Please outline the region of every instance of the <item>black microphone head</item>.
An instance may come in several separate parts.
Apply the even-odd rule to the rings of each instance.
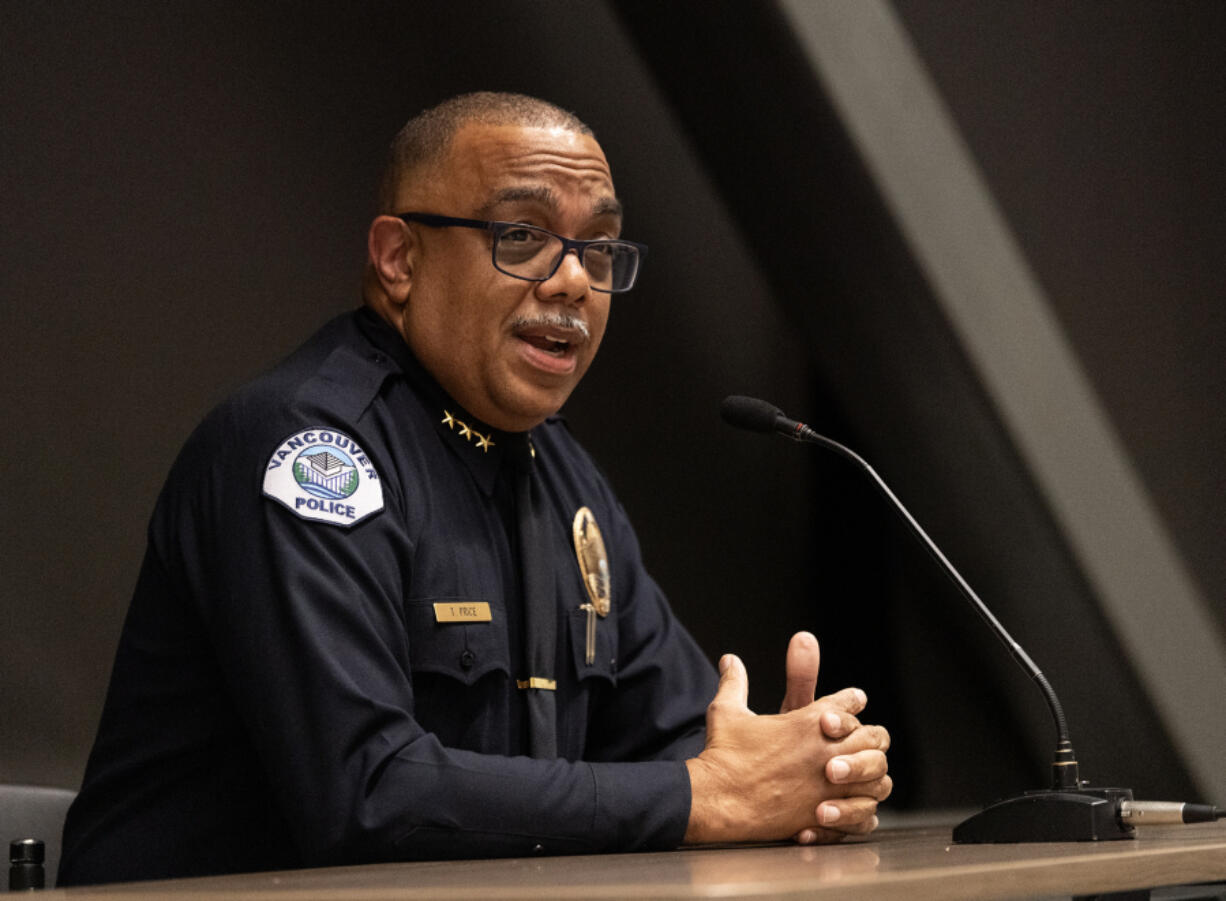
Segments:
[[[733,395],[725,398],[721,406],[721,416],[726,423],[737,428],[761,432],[770,432],[775,430],[777,421],[783,415],[782,411],[765,401],[745,396]]]

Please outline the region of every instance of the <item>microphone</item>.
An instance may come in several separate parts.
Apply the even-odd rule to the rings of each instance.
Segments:
[[[786,437],[799,441],[821,440],[821,436],[804,424],[788,418],[777,408],[763,400],[745,396],[733,395],[725,398],[721,406],[721,415],[725,422],[734,427],[751,431],[764,432],[774,431]]]
[[[721,406],[721,416],[727,424],[746,430],[760,432],[769,432],[777,429],[777,423],[791,423],[780,410],[767,402],[756,398],[735,395],[726,397]],[[781,433],[787,434],[791,431],[785,424]]]
[[[1136,832],[1131,824],[1148,814],[1149,822],[1170,822],[1187,807],[1195,809],[1198,822],[1223,816],[1220,808],[1134,801],[1130,788],[1089,788],[1081,779],[1062,706],[1046,677],[959,573],[875,470],[858,453],[790,418],[764,400],[742,396],[728,396],[721,405],[721,417],[732,427],[759,432],[774,432],[797,441],[818,444],[850,461],[866,474],[906,522],[910,530],[1043,693],[1056,726],[1057,743],[1052,766],[1051,789],[1033,791],[999,801],[957,825],[952,836],[957,843],[988,843],[1058,841],[1089,841],[1132,838]]]

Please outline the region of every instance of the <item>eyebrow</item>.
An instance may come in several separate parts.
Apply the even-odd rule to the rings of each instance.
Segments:
[[[623,207],[619,200],[614,197],[603,197],[596,204],[593,211],[595,215],[612,215],[618,217],[619,219],[623,217]]]
[[[528,201],[534,201],[550,207],[556,206],[556,198],[553,191],[545,186],[516,186],[499,190],[496,194],[479,209],[478,214],[483,217],[491,215],[494,209],[504,204],[509,203]]]
[[[557,208],[557,199],[555,193],[548,187],[540,185],[537,186],[518,186],[501,189],[477,211],[477,216],[484,218],[489,217],[497,207],[507,203],[531,201],[540,203],[551,208]],[[620,219],[623,215],[623,206],[615,197],[607,196],[597,200],[593,207],[593,216],[611,215]]]

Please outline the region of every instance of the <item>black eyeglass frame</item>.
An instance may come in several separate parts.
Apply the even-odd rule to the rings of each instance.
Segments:
[[[576,250],[581,265],[587,248],[596,245],[620,245],[633,248],[637,254],[637,260],[633,276],[628,287],[618,289],[603,289],[591,286],[593,290],[603,293],[625,293],[633,288],[643,261],[649,248],[644,244],[620,238],[581,240],[568,238],[541,227],[521,222],[479,220],[418,212],[406,212],[395,215],[403,221],[419,223],[428,227],[463,227],[493,232],[494,239],[491,243],[491,261],[497,271],[517,279],[529,281],[546,281],[554,275],[569,252]],[[506,231],[526,227],[548,234],[562,242],[563,248],[549,273],[544,276],[536,278],[511,272],[499,265],[497,258],[498,241]]]

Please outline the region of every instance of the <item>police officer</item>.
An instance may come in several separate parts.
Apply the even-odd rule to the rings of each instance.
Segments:
[[[221,405],[195,431],[173,467],[151,520],[147,552],[122,635],[97,741],[65,830],[61,885],[371,861],[669,848],[686,843],[787,838],[810,844],[873,830],[876,804],[889,794],[886,730],[858,722],[864,694],[852,688],[814,701],[820,652],[812,635],[797,634],[787,652],[788,689],[780,716],[756,716],[748,710],[746,669],[733,654],[721,659],[717,678],[642,566],[634,533],[604,479],[555,415],[595,358],[614,295],[633,286],[645,248],[620,237],[622,213],[603,152],[584,123],[548,103],[519,95],[480,93],[457,97],[413,119],[396,138],[369,233],[363,308],[331,321],[290,358]]]

